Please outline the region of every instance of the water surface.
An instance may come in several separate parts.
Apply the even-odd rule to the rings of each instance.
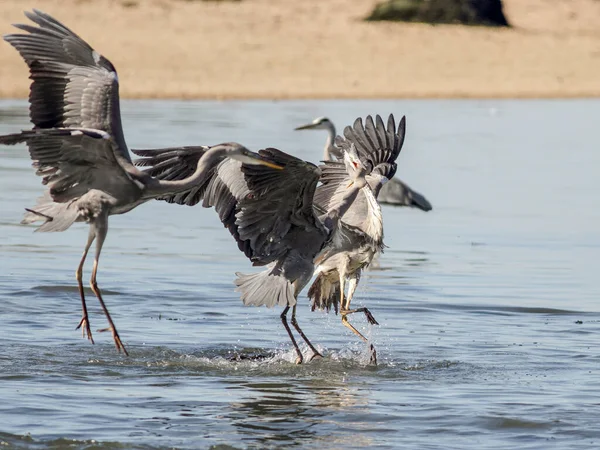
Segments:
[[[129,146],[138,148],[240,141],[254,150],[271,145],[314,162],[320,159],[325,136],[318,131],[294,132],[293,127],[325,114],[341,127],[368,113],[407,115],[407,140],[398,161],[398,176],[428,197],[435,209],[430,213],[384,206],[387,251],[362,280],[353,303],[369,307],[381,325],[371,328],[361,316],[351,319],[378,347],[379,367],[368,367],[367,347],[346,330],[334,314],[311,313],[304,293],[300,299],[299,322],[325,357],[302,366],[293,365],[294,353],[279,319],[280,310],[244,307],[233,289],[234,271],[254,271],[211,210],[150,202],[123,216],[112,217],[97,279],[131,356],[118,355],[108,334],[96,333],[93,346],[75,330],[81,314],[74,273],[87,236],[87,226],[78,223],[65,233],[32,233],[33,227],[18,225],[24,208],[33,205],[42,190],[24,147],[0,148],[0,389],[0,441],[13,448],[206,448],[223,444],[229,448],[353,448],[362,447],[435,449],[550,448],[597,448],[600,442],[599,301],[600,212],[596,206],[600,185],[600,158],[596,132],[600,101],[486,101],[123,102],[124,126]],[[0,101],[0,134],[27,127],[27,103],[22,101]],[[107,326],[94,297],[87,292],[93,330]],[[258,354],[265,357],[257,362],[243,357]],[[91,258],[83,275],[89,278]]]

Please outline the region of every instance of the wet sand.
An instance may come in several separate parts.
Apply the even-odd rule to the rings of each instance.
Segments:
[[[35,7],[51,14],[78,33],[118,68],[122,96],[129,98],[239,98],[368,98],[587,97],[600,95],[600,2],[592,0],[504,0],[505,12],[513,27],[509,29],[394,23],[370,23],[360,20],[369,13],[376,1],[330,0],[326,1],[246,0],[239,2],[215,2],[175,0],[40,0],[33,2],[3,0],[0,4],[0,33],[5,34],[14,31],[10,23],[24,23],[23,9]],[[16,52],[7,44],[0,45],[0,98],[25,98],[28,93],[27,69]]]

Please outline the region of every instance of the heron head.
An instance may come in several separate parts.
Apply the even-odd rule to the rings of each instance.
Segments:
[[[359,187],[363,187],[366,183],[365,174],[366,176],[366,168],[358,156],[358,154],[355,145],[352,143],[349,149],[345,150],[343,159],[348,175],[351,180],[350,187],[354,184],[359,184]]]
[[[232,143],[220,144],[227,148],[227,157],[237,160],[245,164],[254,165],[261,165],[275,169],[282,170],[283,167],[269,161],[260,156],[258,153],[253,152],[242,145],[234,142]]]
[[[315,119],[310,123],[295,128],[295,130],[318,129],[328,129],[332,127],[333,125],[331,121],[326,117],[319,117]]]

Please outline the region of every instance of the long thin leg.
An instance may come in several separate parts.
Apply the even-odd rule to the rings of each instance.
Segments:
[[[365,307],[358,308],[350,310],[350,303],[352,299],[358,284],[361,274],[358,270],[353,277],[349,280],[348,287],[348,293],[345,300],[346,304],[341,306],[346,315],[352,314],[358,312],[363,312],[365,315],[368,322],[373,325],[379,325],[379,324],[369,310]]]
[[[296,305],[294,305],[292,311],[291,323],[302,338],[312,351],[313,355],[309,358],[308,362],[312,361],[316,357],[323,357],[308,339],[304,333],[300,328],[296,319]]]
[[[298,345],[295,339],[287,322],[287,312],[289,311],[290,307],[287,305],[280,316],[280,317],[285,328],[295,348],[297,355],[296,364],[301,364],[303,361],[303,357]]]
[[[88,238],[83,254],[76,273],[76,279],[77,281],[82,304],[82,318],[79,324],[76,328],[77,329],[81,328],[83,337],[87,336],[90,341],[94,344],[87,309],[82,281],[82,276],[83,266],[89,250],[95,238],[95,234],[92,228],[90,227]]]
[[[349,281],[348,294],[345,304],[343,304],[340,312],[342,319],[342,323],[353,332],[361,338],[364,342],[368,343],[368,339],[357,330],[347,319],[347,315],[362,309],[368,319],[371,318],[376,324],[375,320],[367,308],[359,308],[355,310],[349,310],[350,304],[360,278],[360,272],[356,272]],[[377,355],[374,346],[370,344],[371,357],[370,358],[370,364],[377,365]]]
[[[99,259],[103,244],[107,234],[108,228],[108,219],[106,214],[103,218],[99,218],[94,224],[90,225],[96,228],[97,241],[96,244],[96,252],[94,260],[90,285],[92,290],[100,302],[102,309],[109,323],[109,327],[98,331],[103,332],[108,330],[112,331],[113,338],[118,351],[123,351],[125,355],[129,355],[123,344],[108,310],[102,298],[101,293],[98,287],[96,279]]]
[[[340,310],[344,310],[344,301],[345,281],[345,273],[339,272],[340,292]]]

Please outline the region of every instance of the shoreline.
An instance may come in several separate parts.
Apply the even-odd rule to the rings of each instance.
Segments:
[[[554,99],[600,97],[600,3],[594,0],[504,0],[504,10],[513,28],[496,28],[361,21],[378,1],[330,0],[326,2],[311,0],[295,3],[284,0],[243,0],[239,2],[214,2],[173,0],[37,0],[35,7],[52,15],[78,34],[114,64],[119,74],[121,97],[131,99],[234,100],[349,99]],[[28,71],[17,52],[6,43],[0,42],[0,98],[27,98],[29,91]],[[18,0],[4,0],[0,5],[0,34],[15,32],[12,23],[27,23],[23,10],[31,7]]]

